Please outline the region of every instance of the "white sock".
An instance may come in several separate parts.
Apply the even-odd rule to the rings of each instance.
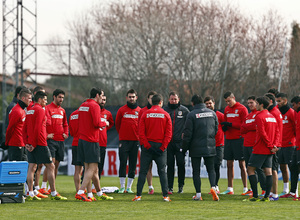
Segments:
[[[128,188],[131,189],[132,184],[134,180],[133,178],[128,178],[127,183],[127,190]]]
[[[196,197],[199,198],[201,197],[201,193],[196,193]]]
[[[50,189],[50,183],[48,186],[48,192]]]
[[[101,190],[98,192],[97,191],[97,196],[102,196],[103,194]]]
[[[52,192],[51,190],[51,196],[56,196],[57,194],[56,190]]]
[[[88,193],[88,197],[92,198],[93,197],[93,193]]]
[[[84,192],[84,190],[80,190],[76,193],[79,194],[83,194]]]
[[[155,188],[151,185],[150,187],[149,185],[149,189],[153,189]]]
[[[29,189],[27,184],[26,181],[24,185],[25,190],[25,194],[26,196],[29,191]]]
[[[93,183],[92,185],[92,189],[95,189],[95,187]]]
[[[38,186],[34,186],[35,189],[38,190],[41,188]]]
[[[278,194],[272,194],[273,199],[274,198],[278,198]]]
[[[289,182],[285,183],[284,184],[283,192],[288,193],[289,191]]]
[[[34,197],[34,191],[29,191],[29,195],[30,197]]]
[[[47,188],[47,182],[42,182],[41,188]]]
[[[216,185],[216,190],[219,191],[219,187],[217,186]]]
[[[39,192],[35,189],[33,192],[34,192],[34,195],[38,195]]]
[[[269,197],[273,197],[273,193],[271,191]]]
[[[126,177],[120,177],[120,182],[121,188],[125,188],[125,185]]]
[[[290,193],[293,197],[296,193],[290,192]]]
[[[230,190],[228,191],[233,192],[233,187],[228,187],[227,190]]]
[[[211,188],[215,191],[216,191],[216,187],[214,186],[212,187]]]

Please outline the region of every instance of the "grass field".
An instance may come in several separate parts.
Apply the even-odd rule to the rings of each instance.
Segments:
[[[75,190],[72,177],[68,176],[57,176],[57,190],[64,196],[68,197],[68,201],[53,201],[48,198],[41,201],[31,201],[23,203],[5,204],[0,204],[0,219],[84,219],[166,219],[262,219],[282,219],[299,218],[299,208],[300,202],[293,201],[292,199],[282,199],[278,201],[265,203],[261,202],[241,202],[247,196],[241,196],[242,190],[241,180],[234,180],[235,195],[220,195],[220,202],[213,201],[211,195],[208,194],[209,190],[209,186],[208,179],[202,179],[202,195],[203,201],[193,201],[192,197],[195,193],[193,183],[191,178],[187,178],[186,181],[183,194],[175,193],[169,197],[173,200],[169,203],[163,201],[158,177],[153,179],[155,190],[155,195],[147,195],[148,186],[146,182],[142,197],[142,201],[136,202],[132,202],[133,194],[111,194],[115,199],[111,201],[98,201],[89,203],[75,200]],[[116,177],[103,177],[101,180],[101,186],[119,186],[119,179]],[[220,182],[221,190],[226,190],[227,181],[223,178]],[[133,185],[133,191],[137,190],[136,189],[137,178]],[[281,180],[279,186],[279,192],[282,188],[282,181]],[[176,186],[173,191],[178,191]]]

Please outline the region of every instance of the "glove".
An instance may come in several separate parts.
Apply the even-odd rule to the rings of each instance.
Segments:
[[[232,127],[232,123],[228,122],[221,122],[221,125],[228,127]]]
[[[227,126],[223,126],[222,128],[223,132],[225,132],[229,129],[228,128]]]

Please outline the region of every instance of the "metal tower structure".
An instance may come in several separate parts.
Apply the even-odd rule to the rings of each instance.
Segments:
[[[3,0],[2,8],[3,10],[3,54],[2,89],[2,109],[3,121],[5,120],[6,110],[8,103],[12,100],[7,100],[7,94],[13,91],[18,86],[24,84],[24,75],[28,70],[32,73],[36,73],[37,67],[37,51],[36,47],[37,43],[37,0]],[[5,130],[4,122],[3,123],[2,136]]]

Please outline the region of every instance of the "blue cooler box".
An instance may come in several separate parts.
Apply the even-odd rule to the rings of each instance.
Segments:
[[[0,165],[0,184],[7,184],[20,183],[24,183],[26,182],[28,167],[28,162],[24,161],[17,161],[15,162],[1,162]]]

